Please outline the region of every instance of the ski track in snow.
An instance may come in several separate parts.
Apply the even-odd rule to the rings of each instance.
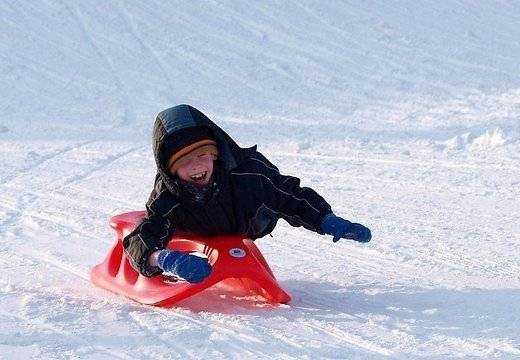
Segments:
[[[241,359],[520,358],[520,257],[520,189],[520,77],[517,70],[520,47],[517,21],[520,10],[515,2],[450,2],[425,4],[403,1],[396,5],[379,2],[360,4],[303,1],[236,3],[218,1],[203,3],[121,2],[67,4],[51,0],[43,7],[21,2],[0,2],[0,73],[2,103],[0,107],[0,303],[0,358]],[[200,107],[244,146],[255,143],[284,173],[296,175],[330,201],[337,214],[371,226],[375,240],[365,245],[344,241],[333,244],[330,237],[292,228],[282,220],[272,236],[257,241],[282,285],[292,295],[291,305],[271,306],[254,297],[239,296],[215,287],[168,310],[140,305],[90,285],[89,268],[102,260],[115,237],[107,222],[113,214],[143,208],[156,175],[149,140],[154,115],[175,102],[187,102]]]
[[[114,124],[121,126],[133,123],[135,122],[135,112],[132,105],[134,101],[128,93],[126,89],[123,81],[119,75],[116,67],[113,61],[105,52],[101,47],[97,45],[96,41],[90,34],[87,28],[87,26],[79,9],[71,5],[69,9],[70,15],[75,19],[87,42],[94,51],[102,60],[105,64],[115,83],[120,94],[120,107],[124,108],[125,112],[119,123]]]

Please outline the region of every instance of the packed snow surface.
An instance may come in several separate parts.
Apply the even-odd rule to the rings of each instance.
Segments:
[[[30,1],[0,0],[0,359],[373,359],[520,358],[520,3],[516,1],[165,1]],[[329,200],[336,214],[371,227],[374,240],[368,244],[338,241],[280,222],[272,236],[257,241],[281,284],[293,296],[290,305],[277,306],[213,289],[166,309],[143,306],[90,285],[89,270],[103,259],[115,237],[108,225],[109,217],[122,212],[143,209],[154,180],[155,169],[150,145],[152,124],[158,111],[185,102],[204,111],[243,146],[257,145],[285,173],[295,175]]]

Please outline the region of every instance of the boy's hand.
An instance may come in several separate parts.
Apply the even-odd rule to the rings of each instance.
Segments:
[[[371,234],[370,229],[360,224],[356,223],[352,223],[349,221],[330,213],[323,218],[321,225],[322,230],[326,233],[333,236],[333,242],[337,242],[340,238],[349,239],[364,243],[371,241]]]
[[[158,265],[160,269],[166,272],[169,272],[182,278],[191,283],[199,283],[210,275],[212,268],[207,258],[200,257],[186,253],[164,249],[160,251],[158,257]]]

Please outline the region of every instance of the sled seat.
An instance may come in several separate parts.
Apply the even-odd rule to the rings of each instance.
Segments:
[[[204,238],[198,238],[187,236],[174,235],[167,245],[168,249],[187,252],[199,252],[205,254],[212,265],[212,272],[206,279],[199,283],[193,284],[165,275],[160,275],[149,278],[142,275],[131,266],[123,250],[122,240],[127,235],[132,232],[137,224],[145,215],[145,211],[135,211],[118,215],[111,218],[110,225],[116,232],[116,239],[105,260],[93,268],[90,275],[92,283],[117,294],[121,294],[140,303],[165,307],[171,307],[177,302],[200,292],[218,283],[233,291],[260,295],[271,303],[286,303],[290,302],[290,297],[279,285],[261,252],[253,242],[240,236],[220,236]]]

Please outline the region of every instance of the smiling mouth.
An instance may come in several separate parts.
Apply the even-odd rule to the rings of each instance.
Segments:
[[[206,171],[195,174],[191,175],[190,174],[190,179],[197,182],[204,181],[206,179],[207,175],[207,171]]]

